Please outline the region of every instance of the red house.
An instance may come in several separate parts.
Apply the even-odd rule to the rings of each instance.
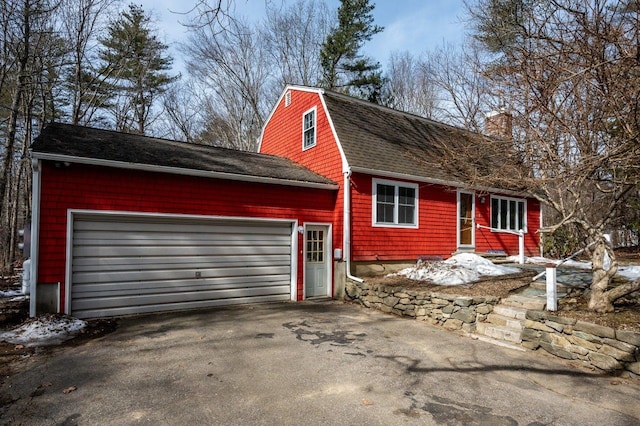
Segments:
[[[62,312],[83,318],[172,310],[242,303],[302,299],[315,296],[332,296],[332,231],[338,184],[283,157],[251,153],[61,124],[51,124],[44,129],[32,146],[33,180],[31,316],[44,312]]]
[[[481,135],[320,89],[287,86],[264,127],[258,154],[62,124],[51,124],[44,129],[32,146],[33,184],[31,247],[31,316],[41,312],[63,312],[78,317],[88,318],[255,302],[297,300],[315,297],[340,297],[346,277],[412,263],[421,257],[448,257],[458,251],[518,253],[521,229],[526,255],[538,253],[539,203],[512,191],[474,191],[441,168],[432,148],[434,140],[470,144]]]
[[[437,165],[439,160],[433,146],[435,140],[471,144],[481,135],[410,114],[397,111],[347,96],[315,88],[290,86],[285,89],[263,129],[259,152],[286,157],[340,184],[333,216],[333,241],[343,246],[347,272],[358,275],[374,268],[388,271],[390,265],[413,263],[420,257],[447,257],[459,251],[498,252],[513,255],[519,254],[519,230],[524,232],[524,253],[530,256],[539,253],[540,206],[538,201],[509,190],[489,191],[475,191]]]

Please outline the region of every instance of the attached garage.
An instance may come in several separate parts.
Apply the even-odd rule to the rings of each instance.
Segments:
[[[290,300],[293,293],[292,248],[292,223],[287,221],[199,218],[175,216],[90,213],[72,213],[72,238],[70,276],[67,282],[71,305],[67,311],[77,318],[88,318],[248,303]]]
[[[82,318],[104,317],[249,303],[301,300],[307,297],[325,297],[333,294],[333,271],[331,237],[327,236],[323,251],[320,277],[307,286],[306,261],[307,229],[320,229],[327,233],[332,230],[338,185],[290,160],[280,157],[63,124],[52,123],[43,130],[32,146],[33,163],[31,316],[49,312],[61,312]]]

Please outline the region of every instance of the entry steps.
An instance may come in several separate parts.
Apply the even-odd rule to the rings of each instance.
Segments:
[[[525,349],[520,346],[523,327],[526,317],[527,310],[541,310],[545,308],[546,300],[536,297],[531,297],[519,295],[512,295],[500,301],[500,302],[487,317],[484,322],[477,322],[475,331],[470,337],[518,350],[524,351]]]

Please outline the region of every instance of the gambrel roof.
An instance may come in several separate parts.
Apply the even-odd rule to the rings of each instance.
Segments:
[[[443,161],[450,161],[451,152],[443,152],[443,145],[450,149],[469,149],[486,136],[415,115],[388,108],[331,91],[319,90],[349,166],[356,170],[412,176],[445,183],[458,183],[464,180],[453,172],[450,167],[443,167]],[[478,152],[478,164],[489,166],[498,164],[498,160]]]

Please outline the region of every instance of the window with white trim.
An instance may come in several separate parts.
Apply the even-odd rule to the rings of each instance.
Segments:
[[[407,183],[373,179],[373,225],[380,226],[417,227],[418,185]]]
[[[526,231],[526,201],[522,199],[503,197],[491,196],[491,228],[503,230],[517,231],[522,230]]]
[[[308,149],[316,145],[316,107],[304,113],[303,118],[303,150]]]

